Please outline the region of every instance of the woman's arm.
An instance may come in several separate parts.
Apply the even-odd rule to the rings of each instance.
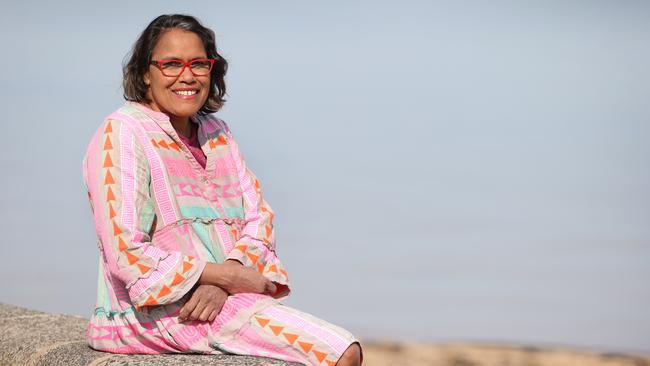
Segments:
[[[275,285],[260,274],[252,269],[243,267],[238,261],[228,260],[223,264],[207,263],[198,281],[198,285],[192,292],[190,299],[184,304],[179,313],[179,320],[182,321],[188,320],[213,321],[218,314],[226,300],[228,294],[245,292],[264,293],[271,295],[277,292]]]
[[[189,291],[199,279],[205,266],[205,261],[176,251],[165,251],[152,244],[150,235],[155,217],[155,200],[151,197],[149,187],[151,176],[147,158],[139,141],[128,123],[115,119],[107,119],[91,140],[83,162],[84,178],[95,222],[101,253],[111,277],[123,282],[131,303],[137,307],[170,303],[177,301]]]
[[[217,119],[217,121],[226,133],[240,183],[243,196],[245,226],[241,232],[241,236],[235,244],[233,250],[228,254],[227,261],[241,263],[245,267],[256,270],[276,285],[277,289],[273,296],[277,298],[286,296],[290,293],[288,274],[283,265],[277,257],[275,249],[275,239],[273,223],[274,212],[263,197],[259,181],[253,172],[248,168],[244,159],[239,151],[238,146],[229,129],[224,121]]]
[[[224,264],[207,263],[198,281],[199,284],[204,284],[217,286],[225,290],[231,294],[248,292],[274,294],[277,289],[273,283],[252,268],[243,267],[238,261],[228,260]]]

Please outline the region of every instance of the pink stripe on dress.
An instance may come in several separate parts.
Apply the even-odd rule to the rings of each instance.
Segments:
[[[246,187],[246,190],[242,189],[243,198],[248,200],[249,204],[248,210],[245,214],[247,224],[244,229],[243,235],[248,235],[254,238],[257,237],[259,223],[257,222],[259,217],[257,209],[258,204],[256,191],[254,185],[242,163],[237,144],[232,137],[232,136],[228,131],[228,136],[231,147],[231,152],[238,174],[239,179],[242,187]]]
[[[117,288],[108,280],[112,278],[112,273],[118,273],[119,271],[114,254],[114,250],[110,247],[112,244],[109,234],[106,217],[107,206],[104,200],[105,196],[100,182],[99,177],[103,176],[101,164],[104,154],[102,149],[105,135],[104,128],[100,128],[96,132],[91,140],[86,153],[87,159],[86,163],[88,172],[86,176],[89,191],[92,193],[93,209],[99,244],[102,248],[108,271],[104,272],[104,279],[106,283],[110,283],[116,293],[109,292],[111,306],[121,307],[124,303],[120,298],[119,288]]]
[[[266,339],[262,338],[254,327],[249,325],[243,327],[237,334],[237,338],[232,341],[220,344],[219,347],[234,353],[245,355],[249,355],[275,358],[290,362],[300,363],[304,361],[304,357],[294,348],[284,346],[279,347],[270,342]]]
[[[122,200],[121,213],[121,220],[123,224],[130,232],[134,232],[135,228],[134,218],[135,212],[135,203],[134,199],[135,193],[135,178],[137,173],[134,161],[135,156],[134,147],[134,137],[129,128],[125,124],[120,124],[119,139],[120,137],[120,167]]]
[[[217,220],[213,223],[216,226],[219,237],[222,244],[222,248],[224,255],[228,255],[232,251],[233,247],[233,243],[231,239],[230,232],[229,234],[228,229],[225,224],[222,220]]]
[[[117,116],[129,124],[140,141],[150,164],[150,168],[152,183],[154,190],[156,201],[161,212],[163,224],[167,225],[176,221],[178,216],[172,203],[171,197],[166,182],[166,174],[159,156],[155,152],[143,129],[141,128],[140,123],[131,116],[120,112],[114,112],[113,115]]]

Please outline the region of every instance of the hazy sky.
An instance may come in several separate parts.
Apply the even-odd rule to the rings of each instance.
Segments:
[[[650,1],[378,1],[276,2],[175,1],[46,2],[22,1],[5,4],[0,15],[1,68],[4,152],[0,157],[2,255],[0,301],[48,311],[90,315],[94,307],[98,255],[93,224],[82,181],[81,161],[91,135],[106,116],[121,105],[121,62],[140,32],[158,14],[180,12],[195,15],[216,32],[219,50],[229,62],[227,105],[217,114],[228,122],[276,215],[277,251],[290,272],[295,292],[287,303],[348,328],[363,338],[404,338],[430,341],[481,340],[650,351],[650,102]]]

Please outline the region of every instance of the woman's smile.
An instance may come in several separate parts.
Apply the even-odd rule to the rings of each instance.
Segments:
[[[181,89],[172,90],[173,93],[179,98],[183,100],[191,100],[196,99],[198,94],[199,90],[194,88],[179,88]]]

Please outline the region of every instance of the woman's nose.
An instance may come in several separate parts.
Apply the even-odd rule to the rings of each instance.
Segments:
[[[190,67],[188,66],[187,65],[179,76],[179,80],[181,81],[190,82],[195,80],[195,77],[192,72]]]

